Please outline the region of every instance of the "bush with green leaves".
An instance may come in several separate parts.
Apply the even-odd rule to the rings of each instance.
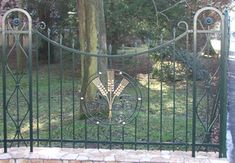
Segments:
[[[191,78],[192,80],[193,72],[193,62],[195,62],[197,80],[201,80],[206,78],[208,76],[208,72],[202,62],[200,56],[195,57],[192,53],[187,52],[181,49],[174,49],[174,47],[170,46],[166,47],[168,48],[161,49],[158,51],[152,54],[152,58],[155,62],[154,68],[153,71],[153,77],[158,79],[161,81],[176,81],[183,80],[187,78]]]

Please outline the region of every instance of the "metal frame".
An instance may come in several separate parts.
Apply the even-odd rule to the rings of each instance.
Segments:
[[[226,55],[225,34],[225,24],[229,23],[224,21],[226,20],[226,19],[222,12],[217,9],[213,7],[204,7],[196,12],[193,23],[193,49],[194,57],[198,57],[197,43],[198,43],[197,37],[198,33],[198,19],[201,14],[206,11],[213,11],[218,14],[221,21],[221,26],[219,31],[210,31],[212,30],[199,31],[199,33],[220,33],[221,35],[221,65],[220,71],[221,77],[220,88],[221,86],[220,95],[220,113],[221,117],[220,124],[221,128],[220,137],[220,157],[226,157],[226,141],[225,143],[226,137],[226,105],[226,98],[225,100],[226,94],[226,85],[226,75],[225,75],[227,71],[225,67],[227,57]],[[193,70],[194,68],[193,75],[193,119],[192,150],[192,156],[195,157],[196,149],[196,124],[197,114],[196,116],[197,108],[197,78],[195,58],[193,61]]]
[[[3,53],[2,60],[3,82],[3,114],[4,120],[3,118],[4,124],[4,152],[7,152],[7,144],[8,140],[7,131],[7,116],[9,116],[8,110],[8,106],[11,99],[7,99],[7,93],[6,95],[7,89],[6,74],[9,73],[10,69],[8,66],[8,56],[11,55],[12,51],[8,51],[7,52],[8,43],[7,41],[8,35],[13,34],[14,36],[15,42],[15,46],[20,46],[21,50],[23,50],[23,48],[21,44],[18,39],[19,39],[20,35],[26,35],[28,38],[28,48],[27,52],[23,51],[24,55],[26,55],[27,59],[27,68],[29,76],[28,81],[28,99],[24,99],[27,101],[28,105],[28,110],[25,116],[25,118],[29,112],[29,124],[30,128],[29,132],[30,136],[29,138],[30,146],[30,150],[32,153],[33,149],[33,124],[32,103],[32,21],[31,17],[28,12],[24,10],[19,8],[14,9],[9,10],[4,14],[3,18],[2,29],[2,37],[3,43],[2,41]],[[23,27],[19,29],[20,28],[15,28],[13,29],[14,24],[12,25],[9,24],[9,16],[15,12],[19,14],[23,14],[27,19],[28,20],[18,20],[25,24],[26,22],[26,26],[23,25]],[[15,81],[17,95],[20,90],[21,84],[21,79],[18,78],[18,74],[17,73],[17,78]],[[17,128],[16,135],[21,135],[20,130],[22,122],[21,121],[19,125],[19,117],[17,117],[18,120],[16,128]],[[17,103],[17,112],[19,112],[19,108]],[[13,92],[12,97],[13,95],[16,92]],[[14,46],[13,45],[12,50],[13,50]],[[18,24],[15,25],[18,26]],[[11,26],[10,28],[8,27]],[[23,93],[22,94],[24,97]]]
[[[72,143],[74,148],[76,143],[83,144],[86,148],[89,143],[96,144],[98,149],[103,144],[107,144],[111,150],[113,145],[120,145],[122,149],[125,149],[125,145],[133,145],[136,150],[139,145],[145,145],[149,151],[152,145],[158,146],[161,151],[165,146],[169,146],[174,150],[179,146],[185,147],[186,151],[192,148],[192,157],[196,156],[197,148],[202,146],[206,148],[213,147],[219,149],[219,157],[226,157],[226,108],[227,104],[226,93],[226,80],[228,48],[228,38],[226,38],[229,29],[228,24],[228,15],[226,11],[223,13],[217,9],[212,7],[206,7],[197,11],[194,17],[193,26],[193,30],[189,30],[189,26],[185,21],[178,22],[178,28],[184,28],[184,33],[176,37],[176,29],[173,30],[173,35],[172,40],[164,42],[161,36],[160,44],[155,47],[142,52],[138,52],[122,55],[115,55],[97,54],[82,52],[78,50],[74,49],[74,39],[72,42],[72,49],[63,45],[63,39],[61,34],[60,39],[59,43],[50,39],[51,32],[48,29],[47,37],[35,29],[34,33],[36,36],[36,71],[36,94],[34,100],[32,91],[33,84],[32,77],[32,36],[33,32],[32,25],[32,20],[29,14],[24,9],[14,9],[7,11],[3,18],[2,30],[3,46],[2,68],[3,88],[3,108],[4,140],[2,140],[4,147],[4,152],[7,152],[8,143],[18,142],[30,142],[30,151],[33,152],[33,143],[36,142],[39,147],[41,142],[47,142],[49,147],[54,145],[51,143],[58,142],[62,148],[64,143]],[[72,73],[75,74],[75,58],[82,55],[88,57],[102,57],[107,58],[111,62],[118,58],[124,59],[146,54],[150,57],[152,52],[158,52],[160,60],[160,88],[159,121],[160,131],[156,131],[160,135],[158,141],[151,140],[151,134],[152,130],[150,124],[151,119],[150,106],[151,91],[150,86],[150,73],[147,77],[146,99],[143,99],[140,95],[139,87],[136,99],[140,102],[147,101],[146,110],[146,140],[140,142],[137,135],[138,125],[138,116],[131,117],[134,122],[128,125],[134,125],[134,140],[129,140],[125,141],[125,137],[126,119],[121,126],[121,140],[112,140],[112,132],[115,128],[113,123],[109,123],[105,127],[109,132],[108,140],[100,140],[101,131],[104,127],[98,120],[95,125],[97,132],[96,134],[97,140],[89,140],[88,133],[89,122],[84,120],[84,129],[84,139],[76,139],[76,127],[75,119],[76,105],[75,101],[80,98],[83,103],[85,95],[76,95],[75,76],[72,77],[72,118],[73,122],[72,127],[73,139],[64,139],[64,128],[63,115],[64,117],[63,85],[64,75],[63,58],[65,54],[63,52],[71,53],[72,59]],[[220,76],[218,96],[219,113],[216,118],[220,120],[220,139],[219,144],[208,143],[208,142],[197,143],[196,138],[198,121],[201,122],[198,112],[198,98],[197,89],[198,80],[196,62],[199,52],[197,48],[198,42],[198,33],[203,34],[221,34],[221,54],[219,58],[220,62],[219,66]],[[27,71],[29,75],[28,82],[28,108],[29,124],[30,128],[29,133],[29,138],[8,139],[8,132],[7,128],[8,122],[8,105],[9,101],[7,93],[7,74],[9,73],[8,62],[9,51],[7,51],[8,45],[7,38],[9,34],[20,35],[27,35],[29,44],[27,50]],[[182,39],[187,53],[192,53],[192,66],[193,78],[192,83],[193,89],[190,93],[190,82],[187,76],[185,78],[185,128],[185,142],[175,142],[177,126],[176,128],[177,97],[176,95],[177,91],[176,78],[177,42]],[[48,50],[47,54],[48,58],[47,67],[47,81],[48,87],[47,91],[48,109],[48,138],[41,138],[39,124],[39,89],[40,87],[39,82],[40,77],[38,57],[39,58],[38,46],[39,38],[48,42]],[[164,123],[163,116],[164,110],[163,79],[164,57],[163,52],[159,51],[168,49],[166,47],[170,47],[172,66],[172,88],[173,92],[171,104],[172,106],[172,142],[163,142],[164,130]],[[59,101],[60,123],[60,138],[53,138],[52,131],[51,117],[53,104],[52,97],[51,73],[52,69],[50,57],[51,55],[51,45],[59,49]],[[220,30],[202,29],[198,29],[198,19],[202,13],[212,11],[219,15],[221,24]],[[22,30],[16,28],[8,30],[7,26],[8,16],[15,12],[19,12],[27,17],[27,28]],[[103,93],[106,97],[109,105],[109,115],[107,119],[111,120],[113,100],[114,99],[112,90],[114,84],[112,71],[108,71],[107,75],[108,81],[108,91]],[[93,84],[99,88],[100,84],[95,80],[99,78],[100,74],[96,74],[88,84]],[[121,84],[123,90],[128,83],[132,83],[135,87],[139,86],[128,76],[128,80]],[[34,138],[33,129],[33,119],[34,117],[37,124],[35,131],[36,135]],[[33,101],[36,100],[36,117],[33,116]],[[190,37],[193,33],[193,39],[192,50],[190,50]],[[189,121],[192,121],[192,131],[190,131]],[[17,88],[20,87],[20,81],[15,83]],[[191,107],[189,99],[192,95],[192,105]],[[147,70],[151,69],[149,64]],[[192,134],[191,139],[188,133]],[[110,69],[114,69],[110,64]],[[205,135],[209,133],[205,130]],[[212,20],[208,19],[210,24]],[[21,109],[17,106],[17,110]],[[192,116],[190,112],[192,108]],[[100,93],[102,94],[101,88]]]

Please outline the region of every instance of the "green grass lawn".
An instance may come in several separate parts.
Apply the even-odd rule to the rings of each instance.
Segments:
[[[174,84],[169,82],[161,82],[156,79],[150,79],[150,81],[143,79],[139,79],[139,85],[142,95],[142,106],[137,117],[130,123],[123,126],[117,126],[97,125],[80,118],[79,112],[80,108],[80,91],[81,85],[78,76],[71,74],[72,68],[69,66],[63,66],[63,72],[59,72],[60,66],[55,64],[50,66],[50,73],[48,73],[48,67],[45,65],[40,66],[38,73],[34,68],[33,75],[33,123],[35,144],[41,146],[45,146],[49,145],[48,141],[42,142],[37,142],[37,138],[51,141],[51,146],[60,146],[62,142],[63,146],[70,147],[84,147],[86,141],[88,147],[110,148],[109,142],[121,142],[117,144],[112,144],[112,148],[130,148],[147,149],[147,142],[158,143],[178,143],[185,144],[185,146],[164,146],[164,149],[179,149],[186,148],[186,144],[191,142],[192,132],[192,83],[188,80],[188,88],[185,80],[179,81]],[[7,77],[7,99],[11,98],[8,110],[7,122],[8,138],[13,139],[29,138],[29,117],[27,113],[27,104],[23,95],[27,98],[28,92],[28,83],[27,85],[28,76],[25,74],[21,80],[21,86],[22,92],[16,92],[11,96],[15,88],[15,82],[9,74]],[[3,139],[3,116],[1,112],[0,117],[0,139]],[[83,143],[68,143],[62,141],[53,142],[53,140],[68,140],[83,141]],[[159,149],[161,145],[149,145],[149,149]],[[16,134],[16,126],[21,124],[20,135]],[[202,136],[204,132],[202,127],[198,125],[197,130]],[[2,76],[0,76],[0,85],[2,91]],[[99,140],[106,143],[92,143]],[[199,89],[198,94],[203,92]],[[2,107],[2,100],[0,100],[0,103]],[[50,74],[50,81],[48,79]],[[2,92],[0,98],[2,99]],[[135,143],[139,143],[137,146]],[[13,146],[18,144],[12,144]]]

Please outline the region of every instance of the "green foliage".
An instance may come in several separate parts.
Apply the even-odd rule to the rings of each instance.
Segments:
[[[161,13],[156,9],[165,9],[170,7],[177,2],[170,0],[161,0],[155,2],[156,8],[155,7],[153,1],[147,0],[137,0],[133,1],[127,0],[105,0],[105,12],[107,28],[107,33],[108,43],[113,45],[119,47],[123,44],[133,44],[134,41],[139,40],[144,44],[149,39],[156,40],[162,32],[166,36],[171,35],[171,30],[173,26],[175,26],[178,21],[183,17],[184,11],[184,5],[179,5],[173,8],[165,13]]]
[[[173,47],[166,47],[168,48],[161,49],[156,53],[152,54],[152,59],[156,62],[154,66],[153,73],[153,77],[157,78],[162,81],[172,81],[176,80],[176,81],[180,80],[184,80],[186,78],[192,78],[193,68],[193,61],[195,62],[196,66],[197,79],[200,80],[204,79],[208,76],[208,72],[206,68],[198,57],[193,57],[193,54],[187,52],[179,49],[174,52]]]
[[[145,44],[147,39],[157,40],[162,33],[165,39],[172,36],[172,28],[175,27],[178,22],[182,20],[192,20],[192,13],[197,10],[201,6],[206,6],[208,3],[208,1],[200,1],[188,0],[187,2],[180,0],[103,0],[105,13],[107,33],[107,43],[112,44],[113,48],[113,53],[116,53],[117,49],[123,44],[129,45],[133,45],[135,41],[140,41]],[[77,0],[72,0],[68,1],[60,0],[52,1],[54,0],[27,0],[29,10],[36,9],[36,17],[45,22],[50,27],[54,21],[52,17],[53,14],[51,10],[52,7],[55,3],[55,8],[56,8],[60,17],[56,19],[57,23],[57,27],[77,26],[79,21],[76,13],[77,9]],[[219,5],[218,1],[213,0],[215,1],[211,1],[213,6]],[[228,3],[228,0],[223,0],[221,8]]]
[[[67,2],[69,1],[60,0],[56,0],[56,2],[51,0],[28,0],[27,3],[27,9],[31,14],[34,20],[40,19],[39,20],[39,21],[43,21],[46,23],[47,27],[51,28],[54,22],[57,26],[62,28],[68,26],[73,26],[77,25],[77,13],[75,16],[74,14],[76,11],[76,1],[74,0]]]

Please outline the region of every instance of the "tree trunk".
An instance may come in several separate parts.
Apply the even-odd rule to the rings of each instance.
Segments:
[[[91,52],[95,53],[97,52],[98,40],[97,36],[96,19],[96,0],[86,0],[85,9],[86,9],[85,14],[86,12],[86,39],[84,40],[86,45],[86,52]],[[82,74],[82,84],[84,85],[88,83],[88,78],[92,75],[97,72],[97,58],[95,57],[88,57],[84,56],[83,69],[84,67]],[[87,94],[87,98],[94,98],[93,96],[95,95],[96,89],[95,87],[89,86],[86,91]]]
[[[97,17],[98,23],[97,21],[98,37],[98,49],[100,54],[107,54],[107,45],[106,28],[105,22],[104,7],[103,0],[97,0]],[[101,58],[98,58],[98,70],[102,72],[106,71],[107,67],[107,58],[103,57],[99,57]]]
[[[83,51],[88,52],[97,53],[98,51],[97,47],[100,47],[100,52],[103,53],[106,51],[106,34],[104,16],[104,12],[99,10],[101,9],[103,10],[103,0],[77,0],[77,4],[79,21],[79,36],[80,50]],[[97,89],[92,86],[88,87],[85,91],[86,85],[90,76],[97,72],[98,68],[98,61],[97,57],[92,57],[82,56],[81,59],[81,75],[82,87],[81,91],[82,95],[84,95],[86,91],[86,98],[93,99],[96,94]],[[107,64],[106,59],[101,58],[103,59],[99,59],[99,62],[103,62],[102,67],[101,65],[100,69],[104,70]],[[80,115],[83,116],[84,109],[81,105]]]

